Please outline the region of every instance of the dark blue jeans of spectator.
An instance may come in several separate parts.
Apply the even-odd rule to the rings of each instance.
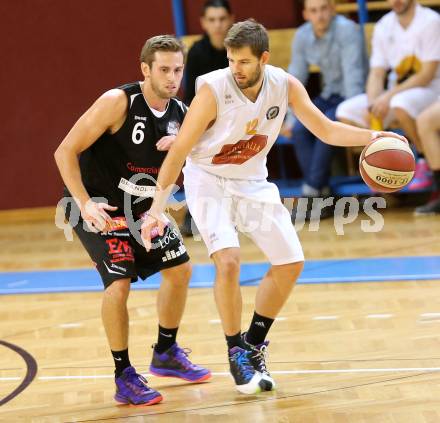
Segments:
[[[302,171],[304,182],[316,189],[320,190],[328,185],[330,175],[332,158],[335,148],[319,140],[298,120],[297,120],[293,128],[292,137],[293,143],[298,161]],[[315,106],[331,120],[335,120],[335,113],[337,106],[345,99],[338,95],[333,95],[327,99],[325,99],[319,96],[312,99]]]

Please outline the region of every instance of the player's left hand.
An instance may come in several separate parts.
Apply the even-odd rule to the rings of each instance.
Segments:
[[[406,143],[407,144],[409,144],[408,140],[405,137],[393,132],[387,131],[374,131],[372,132],[371,141],[373,141],[382,137],[393,137],[398,139]]]
[[[157,216],[149,211],[143,215],[142,219],[143,221],[141,227],[141,238],[147,251],[147,252],[151,250],[152,244],[151,240],[157,236],[161,236],[164,234],[164,230],[168,222],[164,215]]]
[[[163,136],[156,144],[156,146],[157,150],[162,151],[167,151],[170,149],[176,138],[176,136],[174,135],[166,135],[168,136]]]

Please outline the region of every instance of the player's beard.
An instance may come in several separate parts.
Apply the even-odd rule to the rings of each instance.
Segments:
[[[169,91],[163,88],[161,88],[159,84],[152,78],[150,78],[150,82],[151,88],[156,95],[160,98],[166,100],[164,99],[169,99],[176,96],[178,89],[172,90],[174,91]]]
[[[242,83],[238,82],[236,78],[234,78],[239,88],[243,90],[254,86],[260,79],[262,71],[261,66],[262,65],[258,64],[255,70],[248,79],[248,80]]]

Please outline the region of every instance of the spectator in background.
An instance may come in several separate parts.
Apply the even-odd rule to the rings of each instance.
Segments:
[[[433,173],[433,178],[435,186],[435,190],[430,201],[426,204],[416,208],[415,213],[417,215],[425,215],[440,214],[440,100],[438,100],[422,112],[417,119],[417,128],[419,137],[421,141],[423,150],[425,153],[427,161]]]
[[[334,121],[336,108],[344,99],[363,93],[364,88],[367,64],[363,35],[360,27],[352,21],[340,15],[336,15],[333,0],[305,0],[303,4],[303,16],[307,22],[300,26],[297,31],[292,43],[292,54],[288,72],[305,84],[309,78],[311,65],[319,66],[322,77],[322,90],[318,96],[313,99],[314,105],[329,118]],[[335,147],[328,145],[317,138],[299,121],[293,122],[293,117],[288,119],[286,126],[287,131],[293,126],[292,137],[296,153],[304,178],[301,194],[305,197],[316,197],[329,195],[329,181],[332,158]],[[331,208],[327,207],[322,211],[321,218],[327,217],[332,214]],[[310,207],[303,218],[310,218]]]
[[[207,0],[204,4],[200,21],[204,34],[201,40],[195,42],[189,50],[185,70],[185,87],[184,102],[189,105],[195,94],[195,82],[197,77],[206,73],[229,66],[225,48],[223,43],[227,33],[234,21],[234,17],[228,0]]]
[[[440,60],[440,16],[433,10],[420,6],[416,0],[388,0],[392,10],[379,20],[375,26],[372,41],[372,55],[370,61],[370,72],[368,77],[366,93],[345,101],[337,109],[336,116],[340,121],[364,127],[378,125],[388,127],[393,120],[404,130],[405,134],[414,144],[420,156],[417,162],[415,176],[408,189],[417,189],[429,187],[432,183],[428,167],[423,157],[422,143],[417,132],[416,119],[421,112],[437,100],[440,94],[440,69],[438,65]]]
[[[204,4],[200,21],[204,33],[203,38],[193,44],[188,53],[187,62],[185,68],[185,79],[184,100],[187,105],[190,104],[195,94],[195,82],[198,76],[208,73],[212,71],[224,68],[229,66],[224,41],[229,28],[233,25],[234,17],[228,0],[207,0]],[[189,211],[185,215],[184,222],[180,229],[183,236],[191,236],[196,230],[191,218]]]

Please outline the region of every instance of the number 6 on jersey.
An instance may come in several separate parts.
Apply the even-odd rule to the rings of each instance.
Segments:
[[[141,144],[144,139],[144,134],[143,129],[145,129],[145,124],[142,122],[137,122],[134,127],[133,130],[132,135],[132,139],[133,143],[137,144]]]

